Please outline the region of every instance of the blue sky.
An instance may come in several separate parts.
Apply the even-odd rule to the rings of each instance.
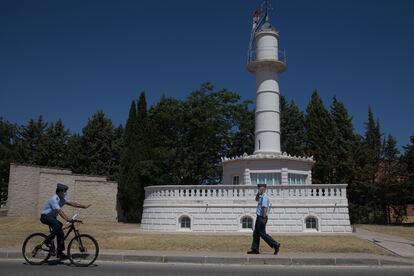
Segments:
[[[247,72],[245,66],[252,13],[262,0],[192,1],[188,0],[162,1],[142,0],[138,1],[36,0],[0,0],[0,116],[17,123],[26,123],[30,118],[42,115],[48,122],[62,118],[68,128],[75,132],[80,132],[87,120],[95,111],[102,110],[117,124],[125,122],[131,100],[137,98],[140,91],[145,90],[149,104],[157,102],[162,94],[177,98],[184,98],[204,82],[210,81],[218,88],[225,88],[240,93],[244,99],[255,99],[255,77]],[[303,110],[307,106],[312,90],[317,89],[328,107],[334,95],[344,103],[353,117],[355,129],[362,134],[369,105],[380,120],[383,133],[395,135],[400,146],[408,143],[410,135],[414,133],[414,99],[412,86],[414,57],[414,1],[406,0],[340,0],[272,0],[271,22],[280,30],[280,44],[288,53],[288,70],[280,76],[281,92],[289,99],[294,99]]]

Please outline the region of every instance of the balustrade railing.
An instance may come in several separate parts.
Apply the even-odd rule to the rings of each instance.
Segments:
[[[285,50],[280,49],[276,51],[276,50],[268,57],[265,56],[267,55],[264,55],[260,58],[258,57],[256,48],[253,50],[249,50],[248,53],[247,60],[247,64],[258,61],[270,59],[271,60],[275,60],[285,64],[286,66],[287,62],[287,55]]]
[[[256,195],[257,191],[257,186],[237,185],[216,185],[178,186],[151,186],[145,187],[146,195],[146,199],[172,199],[176,198],[201,199],[250,199]],[[314,185],[290,185],[268,186],[267,189],[267,194],[272,198],[346,198],[346,184],[330,184]]]

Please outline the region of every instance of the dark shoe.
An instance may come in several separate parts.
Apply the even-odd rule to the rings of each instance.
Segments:
[[[274,255],[277,255],[279,253],[280,243],[276,245],[274,249],[275,251],[274,250]]]
[[[67,255],[63,253],[58,253],[56,257],[57,257],[57,258],[62,260],[67,259]]]
[[[248,254],[260,254],[260,252],[256,250],[251,250],[246,253]]]

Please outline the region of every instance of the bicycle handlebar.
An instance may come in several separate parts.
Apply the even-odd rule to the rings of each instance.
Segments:
[[[81,220],[76,219],[78,216],[78,214],[74,214],[70,221],[69,221],[65,224],[73,224],[77,222],[79,223],[83,223],[83,221]]]

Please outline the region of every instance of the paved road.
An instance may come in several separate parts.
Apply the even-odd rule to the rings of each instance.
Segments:
[[[414,271],[412,267],[307,267],[303,266],[295,267],[290,266],[288,267],[281,266],[275,267],[270,266],[214,265],[167,264],[131,263],[97,262],[97,266],[85,268],[80,268],[68,266],[67,262],[52,265],[34,266],[26,265],[22,261],[10,260],[0,260],[0,275],[5,276],[13,275],[14,276],[26,275],[33,276],[59,276],[72,275],[80,276],[84,275],[93,276],[97,275],[101,276],[126,275],[146,275],[159,276],[163,275],[174,276],[190,275],[205,276],[238,275],[242,276],[247,275],[257,275],[264,276],[269,275],[276,276],[299,276],[303,275],[310,276],[316,276],[333,275],[337,276],[350,275],[373,275],[378,276],[387,275],[391,275],[395,276],[404,275],[414,276]]]

